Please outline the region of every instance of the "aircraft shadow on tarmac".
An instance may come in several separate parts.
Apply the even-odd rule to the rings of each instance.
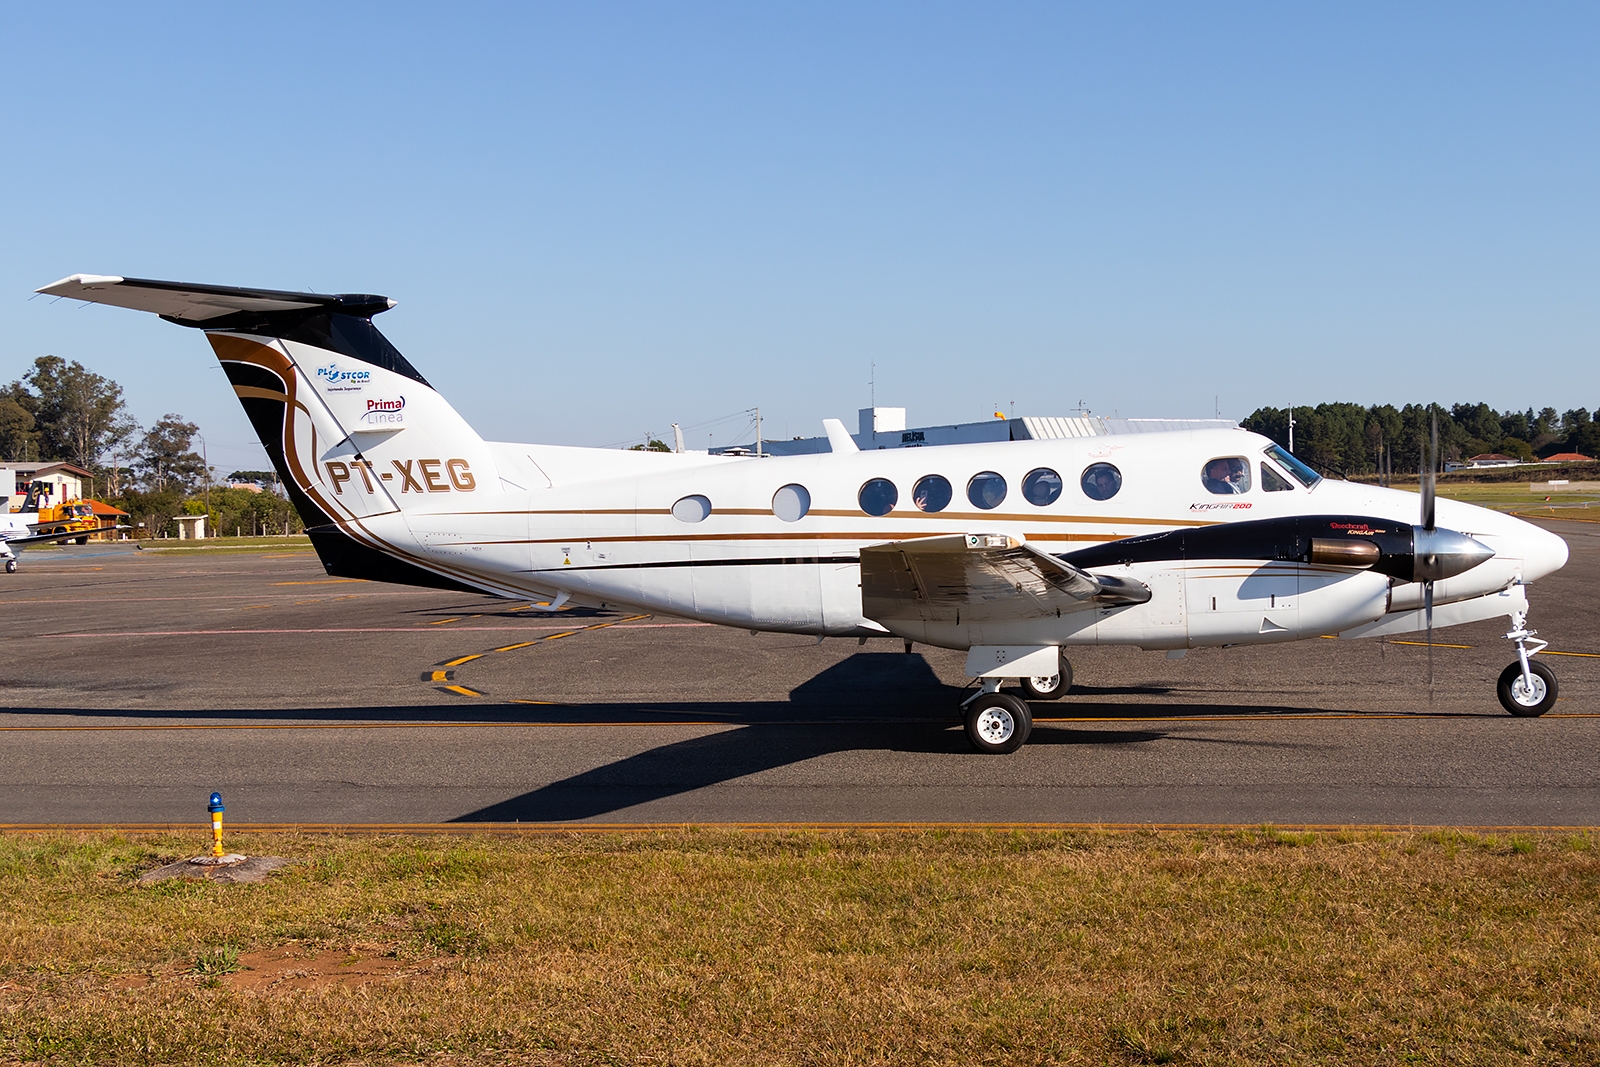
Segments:
[[[748,705],[727,723],[746,727],[664,745],[456,817],[455,822],[559,822],[592,818],[834,753],[867,749],[972,757],[955,713],[962,691],[941,683],[919,655],[859,654],[824,671],[792,690],[788,703],[762,705],[759,715]],[[1050,725],[1034,730],[1031,746],[1135,744],[1166,739],[1169,732],[1149,729],[1075,729]],[[950,709],[948,716],[928,717],[929,708]],[[572,722],[571,708],[563,708],[561,719]],[[1104,706],[1123,711],[1139,709],[1118,704]],[[1062,708],[1067,714],[1077,713],[1079,705]],[[638,722],[638,706],[628,706]]]
[[[418,707],[226,709],[142,712],[111,708],[33,709],[38,714],[128,719],[139,717],[234,722],[542,723],[607,724],[710,722],[738,727],[660,746],[456,817],[455,822],[551,822],[587,819],[839,752],[873,750],[973,757],[959,725],[958,708],[966,690],[942,684],[921,654],[857,653],[794,687],[786,700],[675,702],[608,702],[560,705],[453,703]],[[1157,688],[1075,687],[1065,701],[1034,704],[1036,716],[1061,719],[1168,719],[1195,716],[1246,719],[1264,714],[1311,713],[1325,709],[1226,704],[1108,702],[1074,697],[1159,696],[1169,691]],[[1036,726],[1029,746],[1099,746],[1147,743],[1174,737],[1170,730],[1153,728],[1077,727],[1053,723]],[[1249,746],[1263,742],[1240,738],[1214,742]]]

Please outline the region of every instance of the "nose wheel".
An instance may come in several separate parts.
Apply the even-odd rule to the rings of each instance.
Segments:
[[[1508,665],[1498,679],[1497,692],[1501,704],[1510,714],[1520,717],[1539,717],[1554,705],[1558,694],[1558,685],[1553,671],[1542,662],[1530,662],[1526,664],[1526,674],[1523,661],[1517,660]]]
[[[1537,631],[1527,629],[1525,613],[1519,611],[1512,614],[1512,630],[1504,636],[1517,644],[1518,659],[1507,666],[1498,679],[1497,694],[1502,706],[1511,714],[1518,717],[1539,717],[1551,709],[1558,697],[1558,685],[1554,672],[1543,662],[1534,661],[1530,658],[1549,644],[1534,637]]]

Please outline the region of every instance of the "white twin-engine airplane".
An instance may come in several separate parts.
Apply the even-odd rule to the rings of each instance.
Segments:
[[[1054,699],[1071,685],[1065,646],[1119,644],[1168,649],[1389,635],[1508,616],[1518,656],[1499,678],[1499,698],[1512,715],[1542,715],[1557,698],[1554,674],[1529,657],[1544,647],[1525,626],[1525,585],[1565,565],[1566,542],[1534,525],[1486,509],[1433,497],[1431,478],[1418,495],[1323,478],[1269,439],[1243,430],[1212,430],[859,452],[839,421],[826,420],[831,454],[749,459],[484,441],[377,330],[370,320],[395,302],[366,294],[325,295],[74,274],[38,292],[141,310],[205,332],[331,574],[548,601],[669,613],[740,628],[845,637],[886,636],[968,651],[967,672],[983,684],[963,705],[968,739],[979,752],[1015,752],[1033,727],[1028,702],[999,688],[1014,679],[1030,699]]]

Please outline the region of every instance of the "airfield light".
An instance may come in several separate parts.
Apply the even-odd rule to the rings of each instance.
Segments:
[[[213,792],[210,796],[207,810],[211,813],[212,821],[213,843],[212,855],[217,858],[225,855],[222,843],[223,814],[225,810],[220,792]]]

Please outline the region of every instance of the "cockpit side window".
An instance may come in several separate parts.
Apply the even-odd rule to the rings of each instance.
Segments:
[[[1260,466],[1262,488],[1267,492],[1291,491],[1294,487],[1291,483],[1268,464],[1263,461]]]
[[[1218,457],[1207,461],[1201,469],[1201,480],[1208,492],[1217,495],[1230,495],[1248,493],[1252,486],[1250,464],[1242,457]]]
[[[1323,478],[1303,462],[1277,444],[1272,444],[1264,452],[1279,464],[1307,489],[1314,488]]]

